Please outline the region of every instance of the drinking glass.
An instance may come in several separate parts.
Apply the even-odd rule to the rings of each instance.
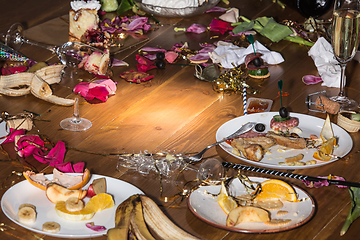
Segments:
[[[19,23],[14,23],[9,29],[6,34],[2,34],[5,39],[5,45],[6,45],[18,51],[24,43],[46,49],[57,55],[62,64],[73,67],[77,67],[81,68],[79,64],[80,64],[83,59],[86,60],[85,57],[89,56],[94,53],[100,56],[102,56],[98,72],[90,72],[101,75],[106,75],[110,73],[108,70],[110,63],[109,59],[104,51],[101,50],[80,42],[67,42],[59,46],[51,45],[39,42],[25,38],[23,33],[24,27]],[[90,70],[83,68],[88,71]]]
[[[73,117],[68,118],[64,119],[60,122],[60,126],[65,130],[74,131],[84,131],[88,129],[92,126],[92,122],[87,119],[81,118],[79,114],[79,107],[78,98],[75,98],[74,110]]]
[[[201,180],[205,180],[209,179],[214,180],[219,180],[223,177],[224,171],[221,161],[215,158],[208,158],[210,159],[203,160],[197,171],[197,179]]]
[[[347,63],[352,60],[357,50],[359,43],[360,0],[336,0],[334,6],[332,28],[331,40],[334,54],[336,59],[339,63],[341,68],[340,89],[338,95],[329,98],[341,104],[341,109],[348,110],[355,109],[359,105],[358,102],[346,96],[344,91],[345,83],[345,71]]]

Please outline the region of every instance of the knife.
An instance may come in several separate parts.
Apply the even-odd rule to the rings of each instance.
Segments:
[[[329,179],[326,179],[315,177],[310,176],[291,173],[274,170],[256,167],[238,164],[227,162],[225,161],[221,163],[224,167],[236,169],[241,170],[251,171],[261,173],[279,176],[284,177],[310,181],[316,182],[325,180],[330,184],[335,185],[339,185],[351,187],[356,187],[360,188],[360,183],[354,182],[345,181]]]

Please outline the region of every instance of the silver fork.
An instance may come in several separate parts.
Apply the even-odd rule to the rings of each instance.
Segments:
[[[196,162],[201,161],[205,152],[212,147],[217,145],[226,141],[234,138],[240,135],[249,131],[254,128],[254,126],[258,123],[254,122],[248,122],[235,132],[227,137],[215,143],[208,146],[202,150],[202,151],[195,155],[189,157],[187,160],[192,162]]]

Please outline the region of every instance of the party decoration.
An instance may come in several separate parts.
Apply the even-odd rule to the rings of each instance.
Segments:
[[[8,46],[2,43],[0,43],[0,58],[1,60],[14,61],[24,62],[28,60],[30,59],[26,57],[16,51]]]

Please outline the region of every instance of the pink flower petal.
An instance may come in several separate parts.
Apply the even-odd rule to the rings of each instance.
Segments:
[[[199,34],[205,32],[207,29],[207,27],[203,25],[195,23],[193,24],[189,27],[188,27],[186,31],[189,32],[191,32]]]
[[[109,92],[107,88],[104,86],[103,86],[99,85],[101,86],[97,86],[90,88],[89,87],[89,91],[85,98],[88,101],[93,100],[95,98],[100,100],[104,102],[108,99]]]
[[[78,162],[74,164],[73,165],[73,169],[75,173],[83,173],[84,171],[85,166],[85,162]]]
[[[222,34],[229,30],[232,30],[233,28],[230,23],[216,19],[213,19],[209,26],[211,28],[208,30],[213,31],[218,31]]]
[[[99,85],[104,86],[105,86],[109,92],[109,95],[114,95],[117,89],[116,84],[113,80],[109,79],[104,79],[100,80],[97,80],[93,82]],[[90,84],[89,88],[92,88],[92,85]]]
[[[213,12],[226,12],[227,9],[222,7],[214,6],[216,7],[211,8],[210,10],[206,11],[206,13]]]
[[[144,47],[140,49],[141,51],[150,52],[166,52],[166,50],[161,48],[151,47]]]
[[[113,58],[111,64],[113,66],[128,66],[130,65],[126,62],[121,60],[119,60],[115,58]]]
[[[140,28],[147,22],[148,18],[146,17],[139,17],[134,19],[125,27],[123,27],[124,30],[128,30],[129,31],[136,30],[134,29]]]
[[[78,83],[73,89],[74,93],[79,94],[83,97],[86,97],[87,93],[88,95],[89,88],[89,84],[91,83],[85,82],[80,82],[82,83]]]
[[[43,163],[47,163],[51,166],[56,167],[59,165],[57,164],[62,164],[64,160],[65,152],[66,152],[65,143],[61,141],[58,141],[54,148],[50,150],[48,154],[46,156],[41,152],[34,152],[33,154],[34,158]]]
[[[177,53],[173,51],[169,51],[165,53],[165,58],[169,63],[173,63],[176,58],[178,57],[178,53]]]
[[[19,130],[10,129],[10,133],[6,140],[1,144],[3,144],[13,142],[15,141],[15,136],[20,135],[25,135],[26,131],[25,129],[17,129]]]
[[[317,77],[312,75],[307,75],[303,76],[302,80],[306,85],[310,85],[319,83],[323,81],[321,77]]]
[[[15,149],[20,157],[24,157],[25,158],[32,155],[33,154],[35,150],[45,149],[43,140],[38,136],[36,135],[25,135],[21,137],[20,137],[16,143],[15,141]]]
[[[92,230],[99,232],[101,231],[105,231],[106,229],[104,226],[96,225],[95,226],[93,222],[89,223],[86,223],[86,227],[87,227]]]
[[[306,180],[302,180],[302,181],[305,185],[306,186],[310,188],[319,188],[324,186],[328,186],[330,185],[328,181],[325,179],[328,179],[328,177],[324,177],[318,176],[318,178],[321,178],[326,180],[315,182],[314,182]],[[336,180],[344,181],[346,180],[342,177],[336,176],[331,176],[331,179]],[[347,188],[347,186],[339,185],[335,185],[339,188]]]
[[[189,58],[190,61],[201,61],[208,60],[210,57],[208,53],[209,52],[201,52],[203,53],[199,53]]]

